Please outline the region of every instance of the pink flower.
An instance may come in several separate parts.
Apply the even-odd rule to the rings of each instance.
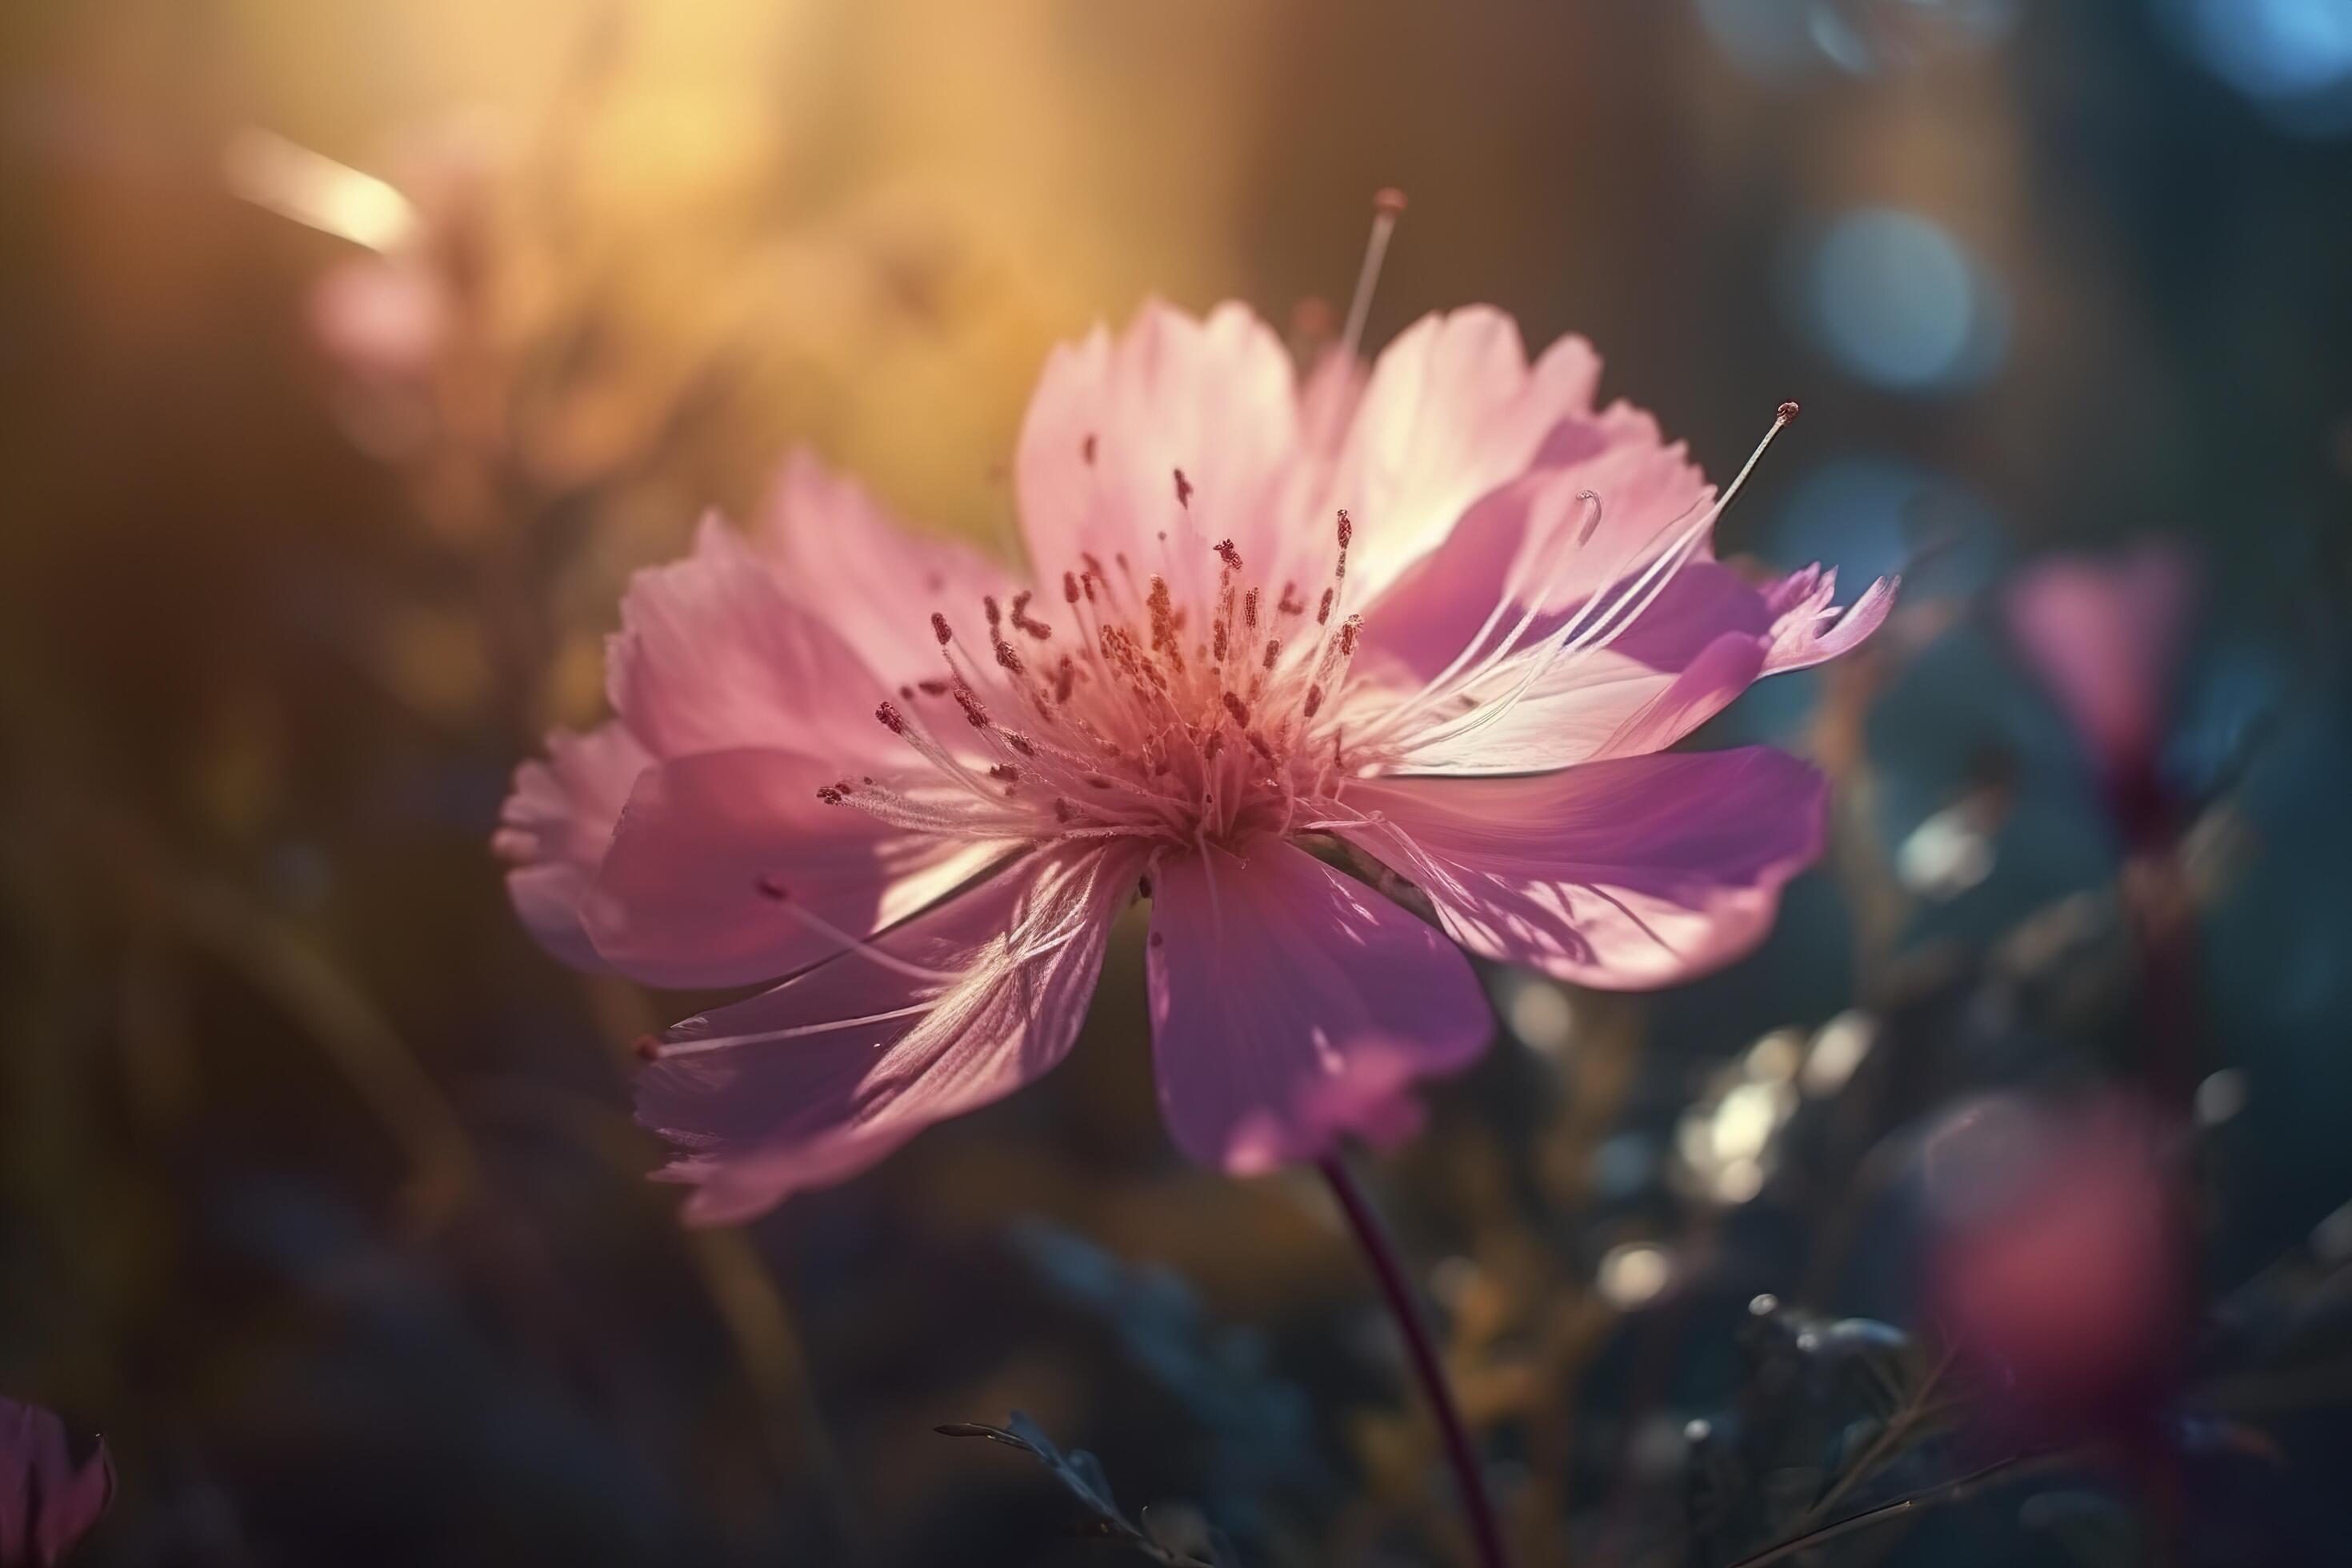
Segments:
[[[556,952],[662,985],[782,984],[668,1029],[641,1082],[639,1115],[681,1151],[665,1175],[697,1185],[690,1218],[734,1220],[871,1164],[927,1124],[995,1100],[1055,1065],[1085,1014],[1112,919],[1139,894],[1150,899],[1150,1008],[1162,1108],[1176,1142],[1192,1157],[1240,1172],[1323,1155],[1345,1133],[1392,1141],[1414,1125],[1412,1081],[1468,1065],[1490,1037],[1490,1012],[1461,946],[1593,986],[1661,986],[1730,961],[1761,940],[1783,884],[1819,853],[1825,785],[1812,769],[1769,749],[1657,755],[1764,674],[1821,661],[1868,636],[1892,602],[1885,582],[1841,614],[1826,572],[1755,588],[1711,558],[1715,492],[1645,413],[1592,403],[1600,363],[1583,340],[1564,339],[1530,365],[1510,319],[1486,308],[1423,320],[1373,367],[1328,362],[1302,385],[1276,335],[1238,305],[1197,320],[1154,304],[1121,336],[1099,331],[1051,357],[1022,431],[1014,475],[1031,573],[901,531],[856,488],[797,458],[756,541],[707,521],[691,557],[637,579],[608,658],[616,721],[522,769],[501,837],[523,917]],[[1442,931],[1301,847],[1334,841],[1419,888]]]
[[[111,1500],[116,1484],[113,1464],[102,1439],[87,1446],[79,1458],[61,1419],[47,1409],[0,1397],[0,1568],[52,1568],[100,1521]]]
[[[2160,745],[2172,680],[2195,598],[2194,576],[2189,562],[2177,551],[2146,545],[2116,560],[2060,556],[2036,566],[2010,588],[2005,606],[2012,637],[2112,783],[2132,779],[2153,767]]]
[[[1930,1140],[1927,1151],[1929,1194],[1939,1222],[1929,1249],[1929,1300],[1956,1348],[1979,1364],[1995,1393],[1983,1414],[1997,1423],[2021,1426],[2045,1439],[2074,1438],[2088,1429],[2138,1421],[2162,1399],[2178,1368],[2193,1317],[2186,1226],[2168,1168],[2163,1121],[2127,1097],[2112,1096],[2063,1110],[2015,1100],[1992,1100],[1955,1114]]]

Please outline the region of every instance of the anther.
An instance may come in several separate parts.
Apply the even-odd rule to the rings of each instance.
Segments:
[[[1328,623],[1334,603],[1335,590],[1328,586],[1322,594],[1316,618],[1317,624],[1320,626]]]
[[[1173,481],[1175,496],[1180,506],[1189,510],[1189,499],[1194,489],[1181,468],[1173,469]]]
[[[982,602],[985,616],[992,634],[996,633],[1001,627],[1003,617],[1002,609],[994,595],[985,595]]]
[[[999,763],[990,765],[986,771],[990,776],[1003,782],[1015,782],[1020,776],[1019,769],[1010,764]]]
[[[1270,637],[1266,642],[1264,652],[1263,668],[1266,672],[1272,672],[1278,658],[1282,647],[1281,639]]]
[[[1318,684],[1314,684],[1309,687],[1303,707],[1303,716],[1311,719],[1316,716],[1324,699],[1324,689]]]
[[[1232,539],[1228,538],[1218,542],[1213,549],[1228,569],[1237,573],[1243,569],[1243,562],[1235,543]]]
[[[1798,417],[1801,412],[1801,405],[1796,401],[1787,401],[1780,405],[1776,412],[1776,422],[1783,426],[1791,423]]]
[[[1250,721],[1249,710],[1243,699],[1236,692],[1227,691],[1223,694],[1223,703],[1238,725],[1246,726]]]
[[[938,697],[946,695],[950,689],[949,682],[943,679],[928,679],[916,683],[916,689],[927,696]]]
[[[1089,466],[1093,465],[1096,459],[1097,448],[1097,437],[1093,433],[1089,433],[1084,437],[1081,445],[1082,459]]]
[[[1075,606],[1080,596],[1080,591],[1076,576],[1074,573],[1066,570],[1063,574],[1063,589],[1066,604]]]
[[[776,902],[785,902],[790,900],[789,889],[772,877],[763,874],[754,879],[754,889],[761,896]]]
[[[943,613],[934,611],[931,616],[931,624],[937,642],[943,647],[949,645],[952,639],[952,634],[946,617]]]
[[[903,735],[907,730],[903,716],[894,704],[885,700],[878,705],[876,713],[877,720],[893,734]]]
[[[1254,632],[1257,626],[1259,616],[1260,589],[1253,587],[1245,594],[1244,625],[1245,630]]]

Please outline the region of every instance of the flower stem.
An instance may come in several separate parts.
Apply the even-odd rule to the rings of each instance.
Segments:
[[[1509,1559],[1478,1456],[1454,1394],[1435,1343],[1402,1260],[1375,1207],[1337,1154],[1318,1162],[1380,1286],[1391,1316],[1406,1345],[1418,1381],[1436,1419],[1469,1523],[1481,1568],[1509,1568]]]

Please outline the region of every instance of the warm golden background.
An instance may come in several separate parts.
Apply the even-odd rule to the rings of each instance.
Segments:
[[[1758,1421],[1748,1298],[1923,1328],[1906,1171],[1964,1109],[2130,1077],[2141,1032],[2116,847],[2066,729],[2000,641],[1994,596],[2038,552],[2168,539],[2201,563],[2204,610],[2167,768],[2201,811],[2187,866],[2197,905],[2205,1305],[2232,1323],[2352,1257],[2352,961],[2345,610],[2352,594],[2352,6],[2336,0],[10,0],[0,27],[0,1383],[108,1432],[125,1491],[88,1554],[97,1563],[1079,1563],[1118,1549],[1061,1538],[1076,1505],[1014,1457],[928,1432],[1019,1407],[1103,1455],[1124,1501],[1192,1499],[1254,1563],[1440,1563],[1459,1546],[1354,1265],[1314,1192],[1186,1170],[1157,1128],[1131,964],[1115,964],[1086,1044],[1056,1079],[742,1233],[681,1234],[626,1112],[626,1040],[684,1003],[568,975],[514,928],[485,846],[509,770],[547,724],[595,717],[599,647],[627,573],[675,552],[703,507],[751,510],[786,448],[809,442],[921,522],[1011,545],[1005,456],[1045,349],[1155,293],[1193,309],[1238,295],[1277,321],[1346,300],[1376,186],[1411,194],[1369,336],[1473,300],[1598,341],[1611,380],[1727,472],[1787,396],[1807,413],[1722,534],[1727,551],[1913,574],[1906,605],[1868,660],[1750,698],[1723,729],[1810,752],[1844,783],[1837,850],[1756,960],[1676,996],[1626,1002],[1496,977],[1509,1037],[1384,1181],[1444,1312],[1467,1399],[1495,1436],[1528,1561],[1718,1563],[1771,1538],[1779,1513],[1708,1514],[1691,1419]],[[2347,1454],[2343,1373],[2286,1372],[2243,1331],[2182,1374],[2196,1409],[2263,1425],[2183,1526],[2191,1561],[2289,1562],[2343,1532],[2310,1489]],[[2129,1497],[2085,1535],[2009,1493],[1866,1550],[1904,1563],[2137,1561]]]

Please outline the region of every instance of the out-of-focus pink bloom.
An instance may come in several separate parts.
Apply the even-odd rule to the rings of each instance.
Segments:
[[[2010,588],[2005,607],[2012,637],[2077,731],[2111,784],[2137,780],[2153,769],[2160,747],[2172,682],[2195,602],[2195,579],[2189,560],[2176,550],[2151,545],[2117,558],[2058,557],[2037,565]]]
[[[1959,1112],[1930,1142],[1926,1174],[1940,1224],[1931,1268],[1931,1297],[1938,1318],[1958,1349],[1993,1376],[1996,1409],[2052,1436],[2137,1426],[2161,1398],[2182,1350],[2189,1319],[2182,1220],[2163,1170],[2158,1121],[2131,1102],[2110,1100],[2066,1113],[2002,1100]]]
[[[309,300],[309,324],[321,350],[343,373],[368,384],[416,381],[427,373],[446,342],[453,314],[446,283],[425,260],[410,256],[368,254],[343,261],[317,279]]]
[[[666,1174],[698,1185],[689,1215],[726,1221],[866,1167],[929,1122],[998,1098],[1054,1065],[1078,1028],[1114,916],[1139,893],[1153,900],[1148,969],[1160,1100],[1175,1142],[1194,1158],[1242,1172],[1325,1154],[1343,1133],[1392,1140],[1412,1127],[1412,1080],[1466,1066],[1491,1033],[1482,989],[1455,943],[1591,985],[1658,986],[1732,960],[1762,938],[1783,884],[1819,853],[1825,785],[1811,768],[1769,749],[1658,755],[1763,674],[1826,659],[1869,635],[1892,602],[1885,582],[1841,613],[1825,572],[1756,588],[1711,558],[1716,492],[1644,413],[1593,404],[1600,363],[1581,339],[1564,339],[1530,365],[1510,319],[1484,308],[1422,321],[1371,368],[1328,361],[1304,389],[1276,336],[1237,305],[1197,320],[1153,304],[1122,335],[1102,331],[1051,357],[1022,431],[1014,475],[1030,572],[903,531],[857,489],[797,457],[754,539],[707,522],[689,558],[638,578],[607,660],[617,723],[522,770],[502,837],[525,918],[557,950],[661,985],[782,984],[668,1029],[641,1082],[640,1116],[682,1151]],[[1299,847],[1337,838],[1419,886],[1444,932]]]
[[[61,1418],[46,1409],[0,1397],[0,1568],[52,1568],[98,1522],[111,1500],[116,1482],[112,1462],[102,1440],[95,1440],[79,1458]]]

